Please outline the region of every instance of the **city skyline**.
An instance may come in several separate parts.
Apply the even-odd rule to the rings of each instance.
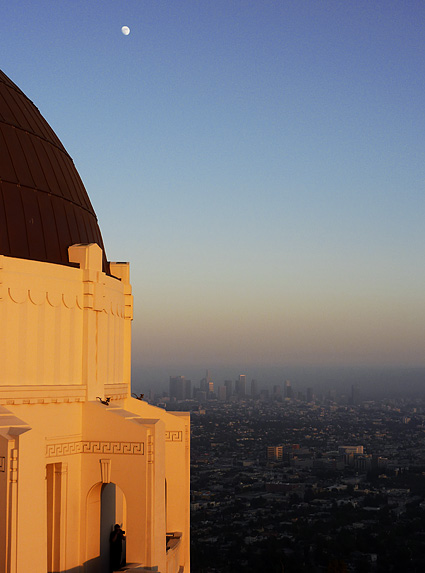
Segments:
[[[133,327],[133,369],[168,369],[168,376],[185,375],[185,370],[210,366],[250,372],[260,368],[361,367],[425,367],[423,344],[425,332],[423,247],[425,243],[423,183],[425,179],[424,40],[422,25],[425,9],[421,2],[301,2],[217,1],[171,3],[160,0],[92,3],[19,1],[3,4],[1,26],[2,66],[6,74],[35,102],[74,160],[99,219],[108,258],[131,260],[131,280],[136,298]],[[131,29],[127,37],[120,31],[124,25]]]

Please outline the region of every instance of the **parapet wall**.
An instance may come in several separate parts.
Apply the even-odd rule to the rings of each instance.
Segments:
[[[117,278],[102,273],[102,250],[95,244],[70,246],[70,260],[80,264],[80,268],[9,257],[0,256],[0,359],[2,366],[0,370],[0,402],[15,403],[9,400],[62,401],[94,399],[93,394],[104,397],[106,385],[115,392],[116,398],[125,397],[129,389],[130,327],[125,324],[132,319],[132,296],[125,264],[119,264],[116,269],[123,277]]]

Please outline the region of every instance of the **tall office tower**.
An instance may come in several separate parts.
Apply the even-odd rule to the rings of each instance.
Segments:
[[[251,381],[251,397],[254,398],[258,397],[259,391],[258,383],[257,380],[253,379]]]
[[[218,387],[218,399],[221,401],[226,401],[227,399],[227,391],[226,386],[223,385]]]
[[[186,396],[186,382],[184,376],[179,376],[171,377],[170,375],[169,384],[169,394],[170,398],[174,398],[177,400],[184,400]]]
[[[192,384],[191,380],[186,379],[185,381],[184,390],[184,400],[191,399],[192,395]]]
[[[291,384],[292,383],[288,380],[286,380],[284,384],[284,397],[289,399],[293,399],[294,395],[293,394],[293,390]]]
[[[241,374],[238,378],[235,383],[237,397],[242,398],[246,396],[246,375]]]
[[[71,572],[97,573],[110,571],[110,534],[114,523],[120,523],[126,532],[126,558],[133,571],[190,572],[190,413],[169,413],[131,395],[131,327],[133,304],[129,263],[108,261],[96,215],[72,159],[37,108],[5,74],[0,71],[0,442],[0,573]],[[131,240],[124,221],[114,221],[123,225],[123,236]],[[58,102],[58,109],[69,115],[65,102]],[[127,210],[132,211],[131,197],[127,197]]]
[[[209,393],[214,391],[213,390],[213,383],[211,379],[211,371],[207,368],[205,378],[201,379],[200,384],[200,390],[205,392],[208,398]]]
[[[273,392],[272,399],[276,401],[282,401],[282,390],[281,385],[274,385],[273,388]]]
[[[206,392],[202,390],[196,389],[195,392],[195,399],[199,402],[205,402],[206,400]]]
[[[314,395],[313,390],[310,386],[308,389],[307,387],[307,392],[306,399],[307,397],[307,402],[313,402],[314,400]]]
[[[356,385],[352,385],[351,390],[351,402],[353,405],[357,405],[359,404],[361,400],[360,391],[359,387]]]
[[[214,394],[214,384],[211,380],[208,384],[208,397],[211,398]]]
[[[224,384],[226,388],[226,399],[229,400],[233,394],[233,381],[231,380],[225,380]]]

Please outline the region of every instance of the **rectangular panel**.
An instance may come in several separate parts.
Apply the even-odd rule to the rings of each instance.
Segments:
[[[30,129],[28,123],[22,111],[15,101],[19,98],[13,97],[9,90],[3,88],[2,93],[3,97],[6,102],[9,109],[12,114],[14,119],[12,123],[25,129]]]
[[[43,144],[37,146],[37,153],[39,156],[39,160],[41,165],[43,169],[43,173],[47,182],[49,191],[54,194],[57,194],[58,190],[58,183],[50,163],[50,161],[46,150],[49,145],[44,142],[40,142]]]
[[[48,189],[47,182],[40,164],[39,159],[35,151],[34,146],[32,142],[32,138],[25,133],[17,130],[18,139],[21,145],[36,188],[47,191]]]
[[[79,233],[76,218],[75,210],[79,208],[74,206],[76,205],[70,204],[66,210],[66,215],[68,223],[70,234],[70,243],[71,245],[80,243],[81,241],[79,237]]]
[[[81,208],[80,211],[77,215],[76,213],[76,219],[79,231],[80,240],[83,244],[88,242],[88,237],[85,223],[84,223],[82,214],[85,213]]]
[[[5,134],[3,132],[4,128],[10,129],[10,127],[6,126],[0,124],[0,147],[1,151],[0,156],[0,171],[3,180],[11,182],[15,182],[17,179],[16,173],[12,162],[11,157],[6,144]]]
[[[27,238],[25,230],[26,226],[23,210],[21,195],[19,189],[17,190],[16,186],[3,182],[2,186],[3,190],[3,195],[10,249],[14,256],[16,257],[29,258],[29,252]]]
[[[60,168],[58,161],[57,156],[60,152],[55,147],[48,145],[44,145],[53,171],[56,177],[58,187],[58,191],[54,194],[60,195],[67,199],[72,200],[72,197],[69,190],[68,185]]]
[[[31,189],[22,189],[21,193],[23,202],[24,213],[26,222],[27,233],[29,249],[29,258],[36,260],[46,260],[46,253],[43,230],[39,207],[37,197],[38,192]]]
[[[52,223],[55,220],[54,217],[52,202],[52,197],[44,193],[38,193],[38,199],[45,243],[47,259],[50,260],[56,261],[60,260],[61,256],[56,228]]]
[[[65,211],[72,207],[66,202],[56,197],[52,197],[52,202],[54,206],[54,210],[58,236],[60,245],[64,245],[68,247],[72,245],[69,229],[68,222]],[[66,261],[68,261],[68,255],[66,252]]]
[[[34,181],[31,174],[24,154],[20,143],[17,136],[17,130],[12,127],[7,125],[3,125],[3,133],[6,143],[6,149],[8,149],[16,174],[18,182],[23,185],[34,187]]]

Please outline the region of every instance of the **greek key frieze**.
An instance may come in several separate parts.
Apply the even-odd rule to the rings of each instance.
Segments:
[[[133,455],[144,455],[144,442],[118,442],[96,441],[78,441],[76,442],[72,442],[49,444],[46,447],[46,457],[54,457],[77,454],[110,454]]]
[[[182,440],[182,431],[166,431],[165,434],[165,438],[166,442],[181,442]]]

